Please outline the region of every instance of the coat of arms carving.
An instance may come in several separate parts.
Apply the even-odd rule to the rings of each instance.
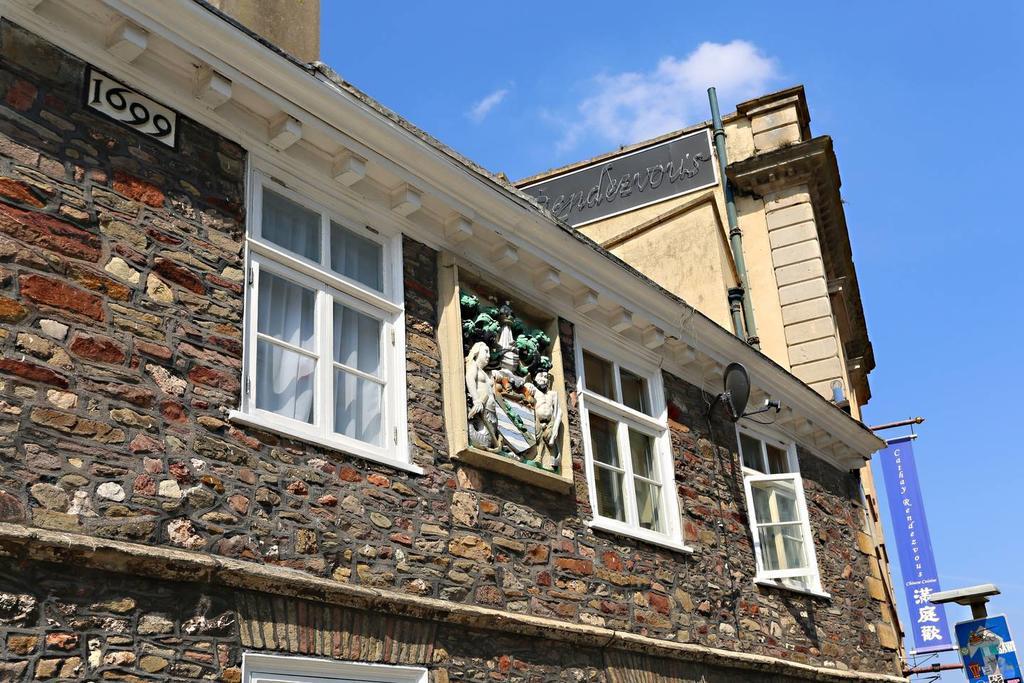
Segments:
[[[517,314],[510,302],[490,300],[462,284],[460,295],[469,441],[472,446],[556,473],[560,468],[559,436],[561,424],[561,406],[552,374],[551,338],[540,326]]]

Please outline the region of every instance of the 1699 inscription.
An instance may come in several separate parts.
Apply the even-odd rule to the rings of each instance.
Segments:
[[[176,113],[101,73],[91,68],[88,75],[86,98],[88,107],[130,127],[171,147],[176,145]]]

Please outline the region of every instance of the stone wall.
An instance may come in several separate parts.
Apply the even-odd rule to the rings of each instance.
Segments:
[[[673,596],[683,609],[676,637],[744,651],[770,653],[800,661],[829,662],[863,671],[894,671],[894,654],[879,647],[875,624],[884,620],[881,603],[871,598],[866,586],[871,548],[857,544],[863,518],[857,472],[842,472],[798,447],[798,455],[823,589],[832,596],[828,599],[805,597],[786,591],[756,586],[753,582],[755,562],[734,428],[721,414],[709,424],[703,416],[705,402],[700,389],[665,373],[666,395],[672,399],[670,422],[685,535],[697,551],[679,576]],[[708,439],[710,429],[717,447]]]
[[[68,574],[57,564],[0,559],[0,681],[54,680],[179,681],[241,681],[242,652],[260,652],[429,668],[432,682],[467,681],[638,683],[724,683],[740,678],[751,683],[774,683],[785,678],[750,664],[741,669],[655,657],[644,653],[546,640],[531,635],[511,635],[455,624],[445,624],[327,605],[314,601],[241,590],[226,590],[199,583],[161,581],[91,570]]]
[[[241,318],[243,303],[244,150],[183,117],[176,151],[163,147],[81,108],[84,63],[5,22],[0,40],[0,520],[92,536],[215,554],[286,567],[350,583],[841,668],[892,672],[895,666],[870,629],[879,616],[864,587],[867,563],[854,541],[859,517],[856,477],[802,457],[823,578],[831,601],[753,587],[754,566],[731,425],[714,423],[714,448],[708,438],[700,390],[666,374],[667,390],[675,399],[672,435],[686,539],[696,550],[691,556],[591,529],[575,395],[568,400],[575,496],[549,492],[451,460],[444,435],[437,325],[437,252],[407,238],[404,245],[410,448],[425,474],[417,475],[227,422],[226,413],[238,405],[241,382]],[[61,617],[53,644],[37,606],[33,622],[8,620],[4,666],[49,667],[43,660],[59,660],[50,675],[91,676],[88,630],[96,630],[113,668],[134,669],[166,660],[158,675],[182,679],[225,674],[238,663],[238,627],[183,635],[186,607],[173,600],[181,588],[146,584],[122,616],[106,603],[128,577],[75,577],[50,565],[22,568],[31,582],[8,591],[91,617]],[[537,645],[488,635],[484,650],[469,650],[464,634],[438,634],[453,669],[473,678],[493,675],[494,660],[508,678],[527,676],[506,666]],[[173,634],[143,632],[146,614],[170,612]],[[566,380],[574,386],[572,325],[562,322]],[[229,608],[210,596],[203,615],[214,621]],[[560,658],[588,655],[532,655],[551,659],[549,672],[578,666]],[[489,658],[504,647],[508,659]],[[95,597],[97,585],[111,597]]]

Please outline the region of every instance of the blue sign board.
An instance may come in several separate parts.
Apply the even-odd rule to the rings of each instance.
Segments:
[[[1021,683],[1021,670],[1005,616],[999,615],[959,623],[955,625],[956,638],[968,683]]]
[[[940,589],[912,446],[912,436],[889,441],[887,447],[878,453],[886,486],[887,497],[892,520],[892,544],[896,545],[904,582],[904,588],[910,619],[907,630],[912,632],[915,652],[930,652],[953,649],[948,624],[943,606],[930,604],[929,597]]]

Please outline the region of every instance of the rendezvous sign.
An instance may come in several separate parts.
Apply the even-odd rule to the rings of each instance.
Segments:
[[[1013,641],[1010,635],[1006,618],[1003,614],[958,623],[955,627],[957,644],[967,678],[969,683],[1021,683],[1021,671]]]
[[[917,653],[953,650],[953,646],[944,607],[930,603],[930,595],[941,590],[928,527],[913,449],[912,436],[889,440],[886,448],[877,453],[882,468],[893,529],[892,540],[897,548],[910,620],[907,630],[911,632]]]
[[[652,146],[592,164],[565,174],[523,187],[522,191],[529,195],[557,218],[572,226],[577,227],[651,204],[715,185],[717,181],[710,129],[703,130],[679,136]]]

